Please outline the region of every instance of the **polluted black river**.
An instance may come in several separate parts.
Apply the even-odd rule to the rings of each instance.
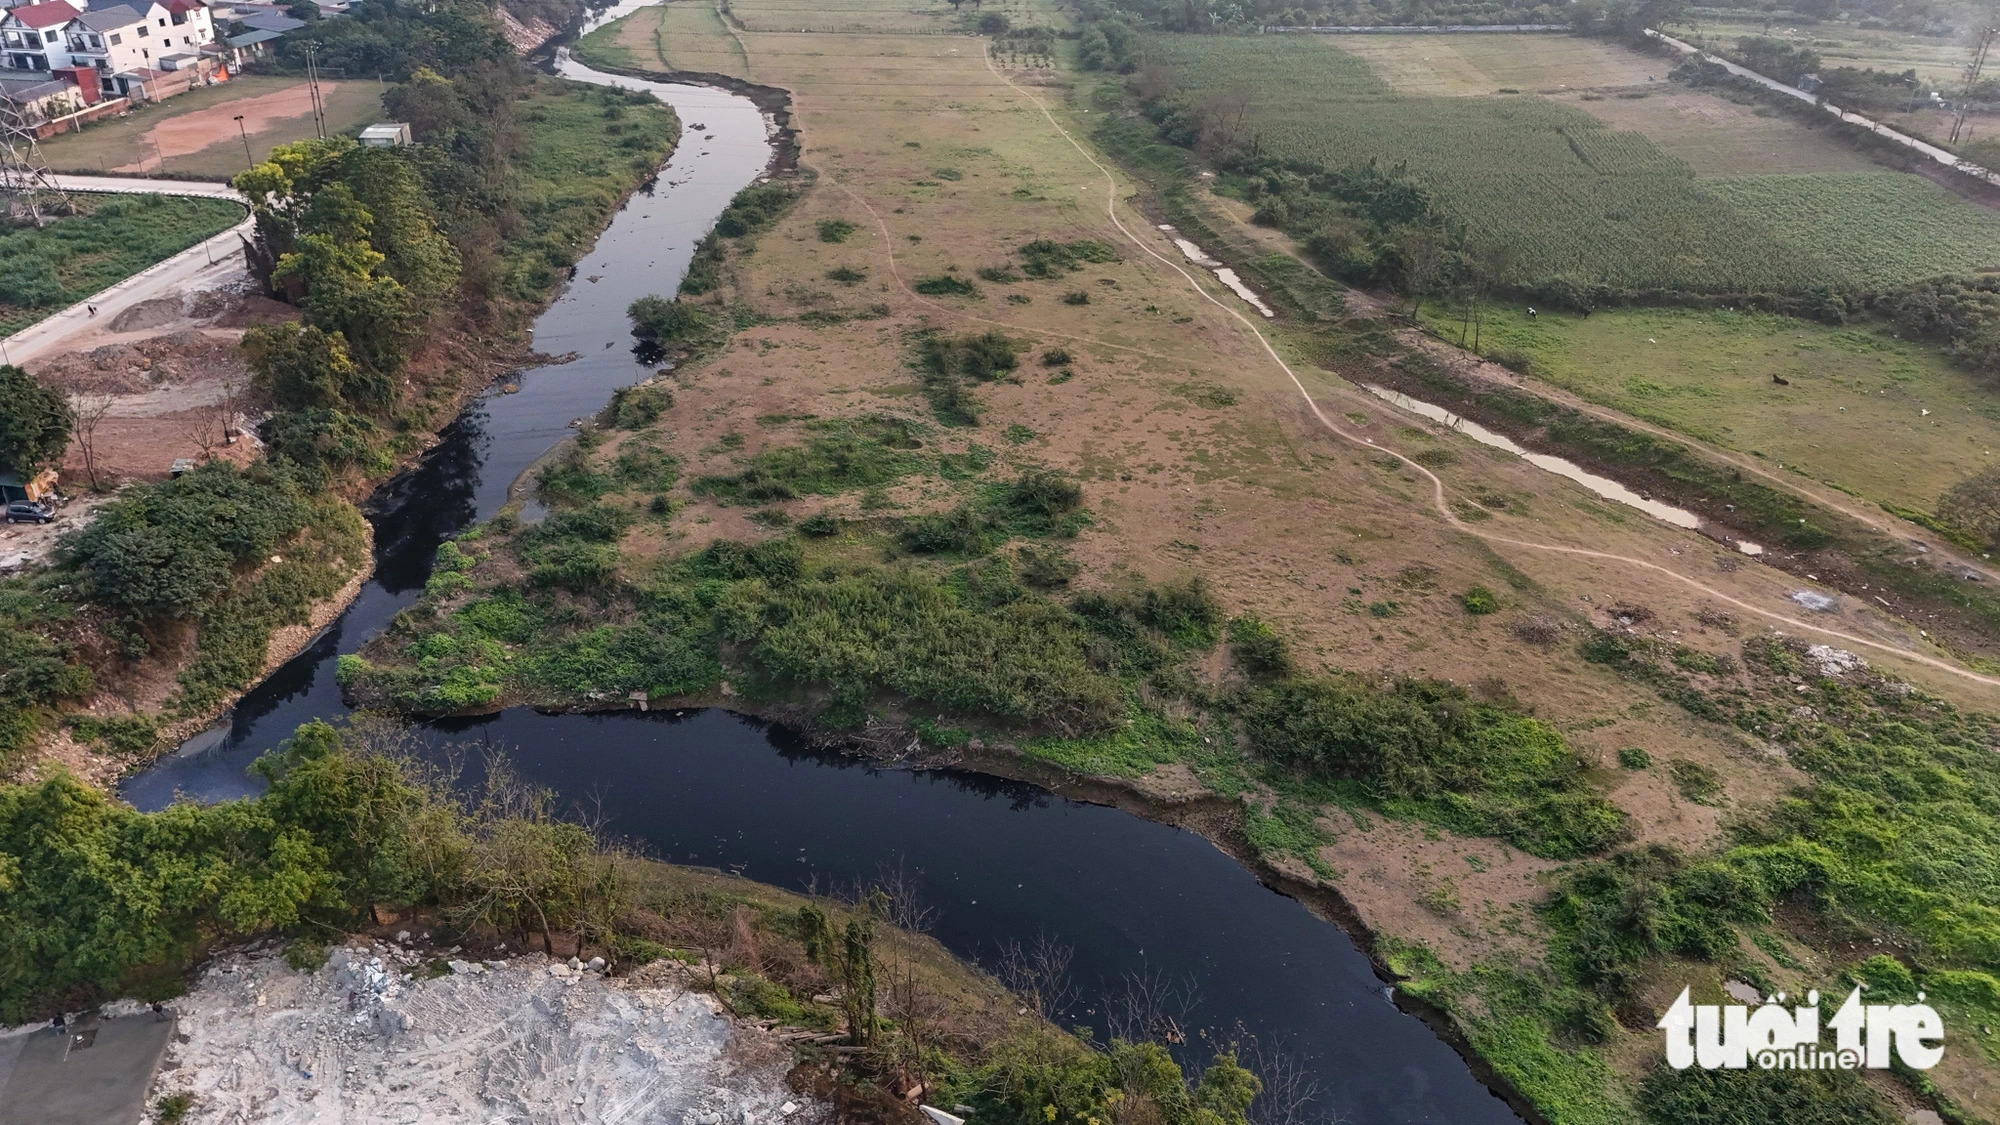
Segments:
[[[1324,1093],[1316,1108],[1349,1123],[1433,1122],[1466,1125],[1519,1120],[1427,1025],[1400,1010],[1343,931],[1269,888],[1200,836],[1018,783],[965,772],[880,769],[802,746],[783,732],[720,710],[549,716],[518,708],[492,716],[421,725],[418,742],[443,755],[472,744],[504,750],[523,779],[552,788],[666,860],[712,866],[789,888],[826,888],[901,870],[935,914],[935,933],[953,952],[991,965],[1005,945],[1050,942],[1072,949],[1070,1021],[1099,1027],[1125,976],[1140,972],[1188,990],[1187,1051],[1197,1054],[1251,1036],[1304,1062]],[[734,193],[764,173],[771,155],[767,121],[748,99],[705,87],[612,78],[563,58],[560,72],[575,79],[649,89],[678,109],[685,131],[671,163],[620,212],[535,329],[536,349],[574,360],[528,371],[468,409],[417,468],[384,486],[371,505],[377,571],[355,604],[308,648],[243,699],[230,717],[122,787],[135,806],[157,810],[177,797],[222,801],[256,791],[244,767],[306,720],[344,714],[334,676],[335,656],[353,651],[419,595],[438,544],[508,503],[518,475],[621,387],[648,375],[633,356],[623,309],[637,296],[674,293],[696,243]]]

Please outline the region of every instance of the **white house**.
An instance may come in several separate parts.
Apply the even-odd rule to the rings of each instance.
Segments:
[[[11,70],[46,72],[54,65],[61,65],[58,59],[51,59],[51,51],[61,51],[62,28],[77,17],[79,8],[60,0],[12,8],[0,21],[0,64]]]
[[[98,72],[104,93],[112,95],[128,94],[127,84],[116,81],[114,76],[153,67],[157,42],[148,14],[128,3],[84,12],[73,19],[65,30],[65,39],[72,66],[89,67]],[[164,12],[160,5],[153,3],[149,7]]]

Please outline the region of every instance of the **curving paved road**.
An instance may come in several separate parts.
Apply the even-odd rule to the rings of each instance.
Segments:
[[[196,181],[60,175],[52,177],[59,187],[69,191],[112,194],[156,194],[225,199],[245,204],[247,217],[232,228],[160,262],[34,324],[0,340],[0,361],[20,364],[59,349],[71,335],[139,303],[180,291],[223,283],[244,271],[243,241],[254,225],[242,195],[227,184]]]

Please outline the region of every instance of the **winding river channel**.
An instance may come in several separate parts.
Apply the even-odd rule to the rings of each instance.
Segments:
[[[421,743],[444,755],[472,743],[504,749],[523,778],[590,806],[615,830],[673,861],[713,866],[784,887],[828,887],[898,869],[913,877],[936,918],[934,934],[956,953],[991,965],[1004,943],[1049,940],[1074,948],[1072,1021],[1102,1027],[1107,1002],[1135,970],[1191,987],[1189,1052],[1250,1035],[1305,1062],[1325,1094],[1314,1108],[1353,1124],[1424,1122],[1476,1125],[1519,1120],[1426,1024],[1398,1009],[1363,955],[1340,929],[1273,891],[1199,835],[1011,781],[960,771],[887,770],[802,746],[784,732],[720,710],[554,716],[521,709],[416,727]],[[134,806],[157,810],[180,795],[213,802],[255,792],[244,767],[306,720],[345,714],[333,673],[337,653],[354,650],[420,594],[438,544],[501,508],[520,473],[622,387],[649,374],[632,356],[624,309],[638,295],[674,293],[695,246],[733,194],[763,173],[772,155],[766,119],[748,99],[711,88],[613,78],[559,56],[559,73],[578,80],[648,89],[675,107],[686,128],[670,164],[615,217],[560,299],[535,322],[535,347],[576,360],[520,373],[516,392],[486,394],[451,425],[418,467],[382,487],[369,508],[376,535],[376,571],[355,604],[307,648],[244,698],[229,717],[121,787]],[[613,20],[640,5],[627,3],[598,17]]]

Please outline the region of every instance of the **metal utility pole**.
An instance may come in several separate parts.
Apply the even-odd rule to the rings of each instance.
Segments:
[[[1972,61],[1967,68],[1965,84],[1947,144],[1954,145],[1959,143],[1962,135],[1970,139],[1966,128],[1975,89],[1978,83],[1984,66],[1996,37],[2000,37],[2000,26],[1991,26],[1980,32],[1975,46]]]
[[[21,105],[10,96],[0,95],[0,194],[10,218],[31,220],[38,229],[46,224],[45,210],[58,209],[71,216],[76,213],[74,202],[56,182],[40,149],[36,135],[27,123]]]
[[[315,123],[316,133],[319,139],[327,138],[323,100],[318,81],[317,52],[318,44],[314,41],[309,41],[304,45],[307,67],[307,73],[309,92]]]
[[[234,115],[234,120],[239,126],[239,133],[242,140],[246,155],[246,168],[254,167],[256,163],[247,139],[247,131],[244,124],[245,115]]]

